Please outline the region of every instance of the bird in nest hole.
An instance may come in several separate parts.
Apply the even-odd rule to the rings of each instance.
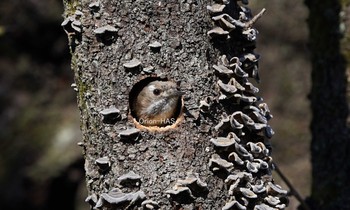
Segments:
[[[135,111],[137,121],[142,125],[147,126],[164,126],[174,124],[181,105],[181,99],[184,92],[180,91],[175,83],[171,81],[152,81],[141,90],[136,99],[134,105],[134,113]]]

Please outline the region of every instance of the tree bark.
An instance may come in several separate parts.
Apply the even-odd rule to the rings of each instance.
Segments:
[[[81,117],[81,128],[84,140],[80,143],[84,153],[87,184],[89,195],[87,199],[91,206],[98,209],[254,209],[284,209],[288,203],[287,192],[274,183],[271,173],[273,167],[269,139],[273,135],[273,131],[267,124],[267,120],[271,118],[267,105],[257,95],[258,89],[250,82],[251,78],[258,80],[258,56],[254,51],[257,32],[252,25],[262,14],[252,17],[249,9],[238,5],[236,1],[215,1],[220,4],[215,6],[209,1],[130,1],[110,1],[104,0],[93,2],[85,0],[77,1],[66,1],[63,26],[68,35],[72,53],[72,68],[75,74],[75,85]],[[150,81],[167,79],[181,83],[180,88],[185,91],[183,112],[179,116],[176,124],[169,127],[159,128],[143,127],[135,121],[130,105],[140,89]]]
[[[313,209],[350,209],[350,190],[349,188],[350,180],[348,176],[350,172],[350,158],[349,154],[350,144],[349,127],[347,120],[349,109],[347,101],[347,81],[346,73],[348,56],[344,57],[342,52],[345,48],[341,48],[341,42],[347,32],[339,27],[342,26],[348,28],[350,25],[340,19],[342,12],[348,20],[349,15],[348,9],[342,8],[342,1],[337,1],[327,0],[322,2],[311,0],[305,0],[310,12],[308,21],[310,34],[310,43],[312,66],[312,87],[310,96],[312,113],[313,115],[311,124],[312,140],[311,146],[312,160],[312,190],[309,202]],[[342,44],[349,45],[347,37]]]

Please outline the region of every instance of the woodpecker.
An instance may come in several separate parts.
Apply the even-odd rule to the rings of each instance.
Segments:
[[[141,124],[145,126],[164,126],[172,124],[176,121],[175,116],[178,112],[179,99],[180,101],[183,94],[184,96],[184,92],[180,91],[175,83],[170,81],[155,81],[151,82],[141,90],[136,99],[134,105],[134,109],[136,116],[137,121]]]

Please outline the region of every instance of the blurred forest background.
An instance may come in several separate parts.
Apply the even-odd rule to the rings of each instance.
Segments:
[[[49,209],[82,210],[90,208],[83,202],[86,196],[82,154],[77,144],[80,140],[79,119],[75,93],[70,86],[73,82],[73,73],[70,69],[70,57],[67,37],[60,25],[62,21],[63,5],[61,0],[0,0],[0,126],[2,127],[0,135],[0,201],[1,209],[13,210],[26,209],[44,210]],[[310,66],[307,45],[307,9],[301,0],[290,1],[286,0],[250,0],[250,7],[255,15],[264,7],[268,10],[256,26],[260,33],[258,39],[256,52],[261,54],[260,66],[261,82],[258,86],[262,97],[269,106],[274,117],[270,123],[276,134],[272,139],[273,159],[304,198],[309,195],[311,181],[310,176],[311,170],[310,166],[309,147],[311,137],[309,132],[310,110],[307,96],[310,91]],[[298,202],[291,198],[290,210],[296,209]],[[279,179],[276,173],[274,178]]]

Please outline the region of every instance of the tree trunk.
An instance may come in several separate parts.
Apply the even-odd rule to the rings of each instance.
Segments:
[[[309,201],[313,209],[350,209],[350,190],[349,186],[350,182],[349,176],[350,172],[350,158],[349,154],[350,146],[349,125],[347,125],[348,109],[346,90],[347,89],[346,68],[346,61],[350,57],[344,57],[342,52],[341,43],[345,31],[340,26],[350,27],[349,22],[341,22],[341,13],[343,10],[343,16],[349,19],[348,9],[342,8],[341,1],[326,0],[321,2],[316,0],[305,0],[310,12],[308,21],[310,34],[310,44],[312,64],[312,87],[310,97],[313,117],[311,122],[312,142],[311,146],[313,171],[312,174],[312,191]],[[343,41],[344,46],[348,46],[349,42],[348,38]]]
[[[288,203],[287,192],[274,183],[271,175],[272,163],[269,139],[273,134],[272,129],[267,125],[267,121],[271,116],[267,106],[256,94],[258,90],[249,80],[258,80],[258,55],[253,52],[257,31],[251,26],[261,15],[252,17],[249,9],[238,5],[236,1],[218,1],[216,5],[209,1],[130,1],[112,1],[104,0],[93,2],[85,0],[77,1],[65,0],[65,20],[62,24],[69,37],[72,54],[72,66],[75,76],[78,104],[81,114],[81,128],[84,141],[80,143],[84,152],[86,176],[89,195],[87,201],[96,209],[268,209],[275,208],[284,209]],[[150,82],[155,80],[179,82],[182,91],[186,92],[178,110],[179,114],[175,116],[177,123],[164,127],[152,127],[142,126],[135,115],[133,106],[139,92]]]

